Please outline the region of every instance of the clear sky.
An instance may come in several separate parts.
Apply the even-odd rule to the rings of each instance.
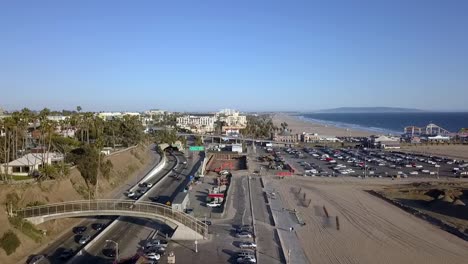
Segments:
[[[84,110],[141,110],[156,108],[183,111],[217,110],[228,107],[247,111],[258,110],[312,110],[345,106],[382,106],[411,107],[436,110],[468,110],[468,0],[438,1],[424,0],[315,1],[269,0],[261,1],[249,0],[157,1],[82,0],[78,1],[0,1],[0,107],[11,110],[26,107],[36,110],[46,106],[53,109],[73,109],[80,104]]]

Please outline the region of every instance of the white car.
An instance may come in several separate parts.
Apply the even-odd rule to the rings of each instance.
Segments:
[[[160,254],[152,252],[152,253],[147,254],[146,257],[147,259],[152,260],[159,260],[161,256],[160,255]]]
[[[239,246],[240,248],[245,249],[254,249],[258,246],[255,243],[251,242],[241,242]]]
[[[423,166],[421,165],[417,165],[414,167],[419,168],[423,168]]]
[[[420,174],[416,171],[412,171],[408,174],[413,175],[417,175]]]
[[[237,259],[237,263],[256,263],[256,258],[253,256],[245,256],[247,257],[242,257]]]
[[[205,204],[209,207],[215,207],[213,208],[218,207],[222,206],[221,205],[220,203],[212,202]]]
[[[420,172],[428,174],[431,172],[428,170],[423,170]]]
[[[135,195],[136,194],[132,191],[128,191],[127,193],[127,197],[134,197]]]

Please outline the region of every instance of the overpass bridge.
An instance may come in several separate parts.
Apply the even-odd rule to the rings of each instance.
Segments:
[[[39,224],[49,220],[73,217],[98,216],[106,215],[107,216],[125,216],[154,219],[165,223],[176,229],[172,237],[173,240],[196,240],[207,239],[208,235],[208,226],[202,222],[190,215],[180,211],[174,210],[170,207],[162,204],[147,202],[137,202],[124,200],[102,199],[100,200],[87,200],[73,201],[36,206],[17,209],[12,212],[13,215],[18,216],[27,220],[34,224]]]
[[[184,137],[191,136],[198,136],[202,138],[202,139],[207,138],[214,138],[225,139],[243,141],[257,142],[264,143],[269,143],[287,145],[293,145],[297,143],[291,142],[287,142],[277,141],[265,139],[258,139],[252,138],[236,137],[220,135],[201,134],[191,133],[177,133],[178,136],[186,136]]]

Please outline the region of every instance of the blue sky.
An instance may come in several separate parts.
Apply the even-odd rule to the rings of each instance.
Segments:
[[[223,1],[217,0],[209,1],[22,1],[0,1],[0,107],[12,110],[24,107],[39,109],[46,106],[53,109],[73,109],[80,104],[84,110],[140,110],[155,108],[183,111],[215,110],[228,107],[249,111],[296,110],[303,111],[346,106],[385,106],[408,107],[436,110],[468,110],[468,4],[464,0],[442,1],[322,1]]]

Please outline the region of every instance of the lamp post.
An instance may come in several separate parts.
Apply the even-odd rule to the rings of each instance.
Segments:
[[[119,248],[118,243],[112,240],[106,240],[106,243],[111,243],[115,244],[116,248],[116,262],[119,262]]]

